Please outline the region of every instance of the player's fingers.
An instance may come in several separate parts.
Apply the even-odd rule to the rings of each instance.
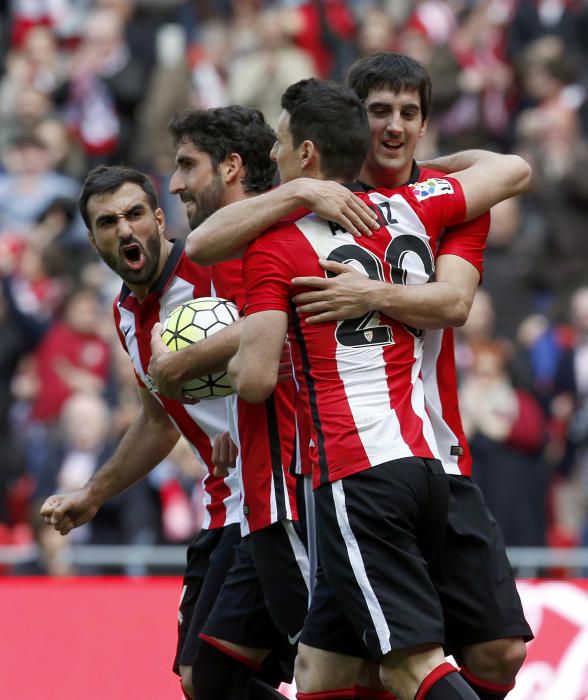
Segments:
[[[325,312],[313,315],[306,318],[304,321],[310,325],[313,325],[330,321],[334,321],[338,320],[338,314],[333,311],[325,311]]]
[[[355,237],[360,237],[364,235],[364,231],[369,231],[369,229],[363,224],[359,218],[355,216],[351,210],[348,207],[345,211],[339,210],[331,220],[337,223],[346,231],[350,233]],[[359,228],[355,225],[359,225]]]
[[[354,194],[349,204],[349,205],[355,212],[362,222],[371,229],[376,230],[380,228],[380,224],[378,216],[365,202],[355,195]]]
[[[151,333],[151,346],[152,352],[162,353],[163,352],[168,352],[170,351],[168,347],[163,340],[161,336],[161,332],[163,331],[163,327],[161,323],[156,323],[153,327]]]
[[[328,271],[332,272],[336,274],[342,274],[347,273],[353,271],[352,267],[344,263],[342,263],[332,260],[323,259],[321,258],[318,262],[322,268]]]
[[[317,289],[323,289],[329,286],[329,280],[323,277],[311,276],[303,276],[301,277],[296,277],[291,280],[291,283],[296,286],[300,286],[311,287]]]
[[[56,525],[54,526],[57,531],[62,535],[66,535],[76,526],[72,519],[66,516]]]
[[[44,502],[40,509],[40,515],[44,517],[51,517],[55,508],[59,504],[59,499],[54,496],[50,496]]]
[[[228,476],[229,472],[228,468],[225,467],[215,466],[213,470],[213,473],[215,477],[220,478],[224,478]]]
[[[307,314],[315,314],[333,310],[329,301],[317,301],[312,303],[302,305],[297,307],[297,312]]]
[[[309,292],[305,292],[297,295],[293,298],[294,303],[298,306],[302,304],[312,303],[322,301],[324,301],[327,296],[331,296],[328,290],[323,289]]]

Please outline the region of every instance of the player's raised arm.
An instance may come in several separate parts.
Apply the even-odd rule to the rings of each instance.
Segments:
[[[377,216],[368,206],[347,188],[336,182],[306,178],[298,178],[282,185],[269,192],[228,205],[214,213],[188,235],[186,243],[186,252],[189,258],[203,265],[209,265],[239,256],[246,245],[268,228],[298,209],[303,208],[309,209],[321,217],[337,223],[354,235],[370,235],[372,229],[379,228]]]
[[[141,410],[121,440],[114,454],[92,477],[83,488],[67,494],[56,494],[48,497],[42,506],[40,512],[46,523],[53,525],[56,530],[65,535],[73,529],[91,520],[102,505],[143,478],[166,457],[179,439],[179,435],[162,407],[149,393],[146,389],[140,388]]]
[[[288,314],[282,311],[272,310],[258,312],[246,317],[243,326],[238,352],[228,365],[229,378],[239,396],[250,403],[260,403],[266,400],[274,389],[278,380],[278,372],[288,324]]]
[[[520,156],[509,154],[505,155],[481,150],[470,150],[443,157],[427,163],[424,165],[450,173],[461,183],[466,201],[466,220],[472,219],[486,211],[499,202],[526,191],[530,184],[532,171],[530,165]]]

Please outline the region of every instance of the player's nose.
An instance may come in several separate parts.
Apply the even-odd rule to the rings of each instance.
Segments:
[[[177,194],[184,190],[185,186],[177,170],[172,174],[169,185],[169,190],[170,194]]]

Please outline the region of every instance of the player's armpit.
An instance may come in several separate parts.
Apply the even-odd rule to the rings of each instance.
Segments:
[[[288,317],[286,312],[271,310],[258,312],[246,317],[242,329],[239,349],[235,356],[228,365],[228,374],[236,392],[245,400],[252,403],[260,403],[266,400],[274,389],[277,382],[279,365],[287,329]]]

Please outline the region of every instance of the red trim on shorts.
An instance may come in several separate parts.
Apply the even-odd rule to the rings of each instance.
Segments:
[[[482,689],[499,695],[503,695],[511,691],[515,686],[516,682],[514,681],[510,684],[502,685],[481,679],[472,674],[466,667],[462,666],[460,670],[460,673],[465,680],[471,685],[473,685]]]
[[[258,671],[262,669],[262,664],[255,661],[227,647],[219,640],[203,633],[199,633],[199,638],[216,648],[223,653],[233,658],[242,664],[254,670]]]
[[[440,679],[451,673],[457,673],[457,668],[448,662],[444,662],[435,668],[424,678],[419,687],[414,700],[424,700],[431,689]]]
[[[311,693],[307,693],[297,692],[296,696],[297,700],[337,700],[340,698],[352,698],[356,697],[354,688],[349,688],[345,689],[340,689]]]
[[[355,693],[357,698],[361,700],[397,700],[395,695],[394,695],[388,691],[382,690],[377,690],[365,687],[359,686],[355,686]]]

